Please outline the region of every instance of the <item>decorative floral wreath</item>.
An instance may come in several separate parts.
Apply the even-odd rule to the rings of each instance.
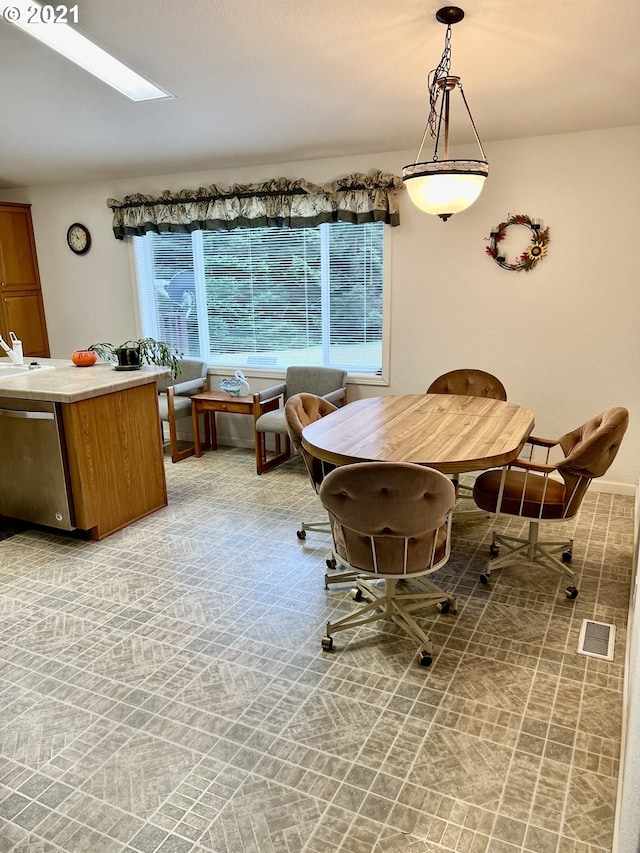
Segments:
[[[523,270],[528,271],[532,270],[536,265],[547,253],[547,246],[550,241],[549,228],[541,229],[541,224],[539,220],[533,220],[527,215],[518,214],[509,217],[496,228],[492,230],[490,235],[491,245],[486,248],[486,252],[504,269],[519,271]],[[512,225],[522,225],[529,228],[532,234],[531,243],[520,256],[517,261],[509,262],[499,249],[498,244],[505,238],[507,228]]]

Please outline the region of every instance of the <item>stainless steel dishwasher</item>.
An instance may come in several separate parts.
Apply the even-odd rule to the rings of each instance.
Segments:
[[[0,515],[67,530],[75,529],[72,508],[62,422],[59,409],[56,403],[0,397]]]

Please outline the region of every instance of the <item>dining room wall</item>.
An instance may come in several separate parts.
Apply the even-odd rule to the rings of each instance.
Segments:
[[[636,494],[635,517],[635,532],[633,548],[633,562],[628,622],[626,628],[626,671],[624,691],[620,764],[618,783],[618,799],[614,832],[613,852],[618,853],[638,853],[640,849],[640,676],[640,615],[638,611],[640,599],[640,484]]]
[[[637,264],[640,215],[638,146],[640,127],[491,142],[485,146],[491,169],[483,194],[473,207],[444,223],[413,208],[405,192],[401,193],[401,226],[387,229],[391,279],[390,367],[386,385],[349,385],[350,399],[382,393],[423,392],[436,375],[457,367],[475,366],[499,375],[511,399],[535,411],[537,434],[555,437],[612,405],[626,406],[631,413],[630,428],[613,466],[599,486],[618,491],[633,491],[639,478],[640,392],[638,387],[640,298]],[[136,192],[153,195],[167,189],[259,181],[280,176],[323,182],[351,173],[380,169],[398,174],[414,154],[407,151],[191,172],[131,177],[0,191],[0,199],[31,202],[52,356],[68,357],[73,350],[104,339],[116,342],[139,336],[130,242],[114,240],[106,199]],[[503,270],[486,253],[491,227],[517,212],[540,218],[551,231],[548,255],[531,272]],[[93,240],[90,253],[75,257],[65,245],[67,227],[77,220],[89,227]],[[250,425],[237,418],[221,429],[229,441],[251,442]],[[266,387],[273,379],[252,377],[252,388]],[[597,167],[604,151],[609,152],[606,169]],[[471,149],[460,148],[456,156],[473,156]]]

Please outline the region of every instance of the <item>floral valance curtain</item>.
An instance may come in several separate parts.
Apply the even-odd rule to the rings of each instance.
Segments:
[[[226,190],[215,185],[195,190],[165,191],[158,197],[135,194],[127,196],[121,201],[109,198],[106,203],[113,211],[113,231],[117,240],[129,236],[141,236],[147,233],[179,232],[187,233],[199,230],[220,230],[272,226],[296,228],[314,227],[325,222],[342,221],[358,224],[381,221],[392,226],[400,225],[397,193],[404,185],[399,177],[377,171],[368,175],[356,174],[322,185],[313,184],[303,179],[292,181],[281,177],[261,184],[235,185]]]

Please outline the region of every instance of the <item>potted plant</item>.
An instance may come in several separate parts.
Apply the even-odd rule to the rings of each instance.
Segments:
[[[111,343],[98,343],[90,345],[87,349],[95,353],[106,361],[117,361],[117,368],[124,370],[133,370],[138,369],[145,363],[169,367],[174,378],[180,373],[179,359],[183,355],[174,344],[148,337],[135,340],[129,340],[119,345],[115,345]]]

